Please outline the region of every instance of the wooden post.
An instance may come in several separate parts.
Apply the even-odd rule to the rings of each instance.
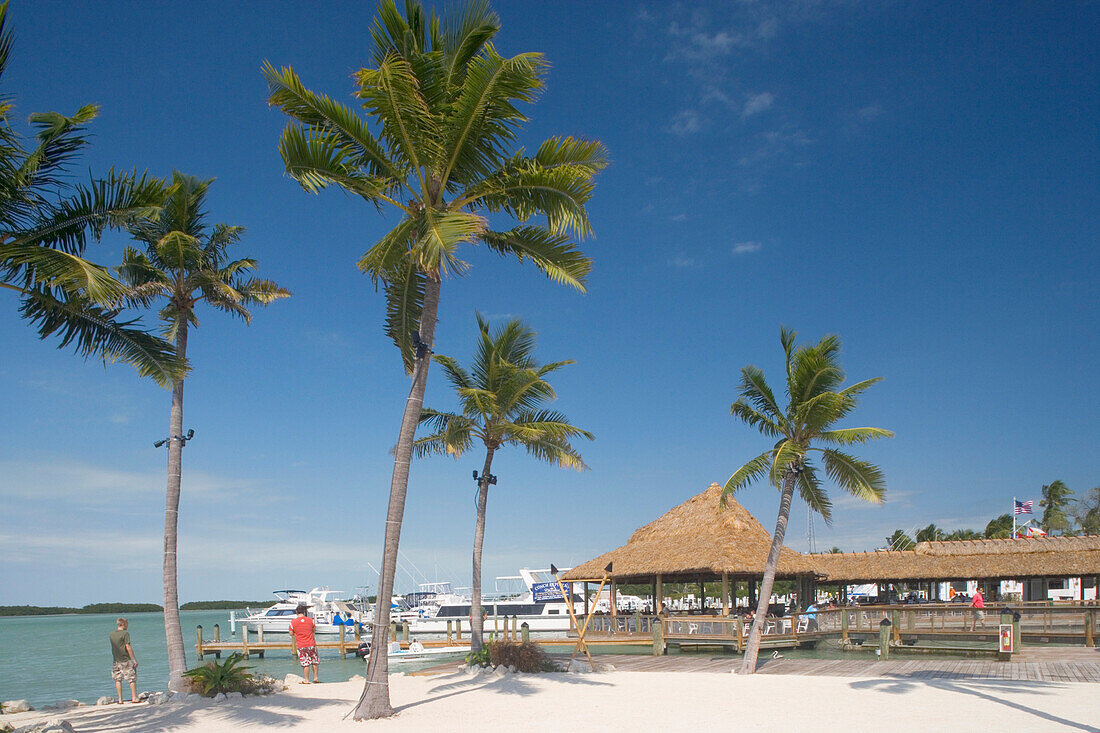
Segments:
[[[452,620],[448,620],[446,623],[446,640],[448,647],[452,642],[452,636],[453,630],[452,628],[453,624]]]
[[[1085,647],[1095,647],[1094,612],[1089,608],[1084,609]]]
[[[460,644],[462,640],[461,617],[456,618],[456,630],[457,632],[456,637],[456,641]]]
[[[729,583],[728,572],[723,571],[721,576],[722,586],[722,616],[728,616],[730,612],[729,595]]]
[[[220,624],[215,624],[213,628],[214,632],[214,642],[220,642]]]
[[[662,613],[664,592],[663,587],[663,578],[662,574],[657,574],[655,581],[655,593],[654,614],[659,616]]]
[[[653,656],[661,656],[665,653],[665,649],[663,635],[663,620],[659,615],[652,627],[653,643]]]
[[[522,642],[525,644],[530,642],[530,630],[529,623],[525,621],[521,626],[521,634]]]
[[[340,659],[346,659],[345,635],[346,633],[345,626],[341,625],[339,627],[339,639]]]
[[[754,579],[748,581],[748,608],[754,610],[757,604],[756,593],[756,581]]]
[[[243,655],[244,659],[249,659],[248,629],[247,625],[242,625],[242,641]]]
[[[402,624],[402,638],[406,645],[409,643],[410,625],[407,621]]]
[[[891,621],[884,617],[880,623],[879,634],[879,646],[880,658],[885,661],[889,656],[891,631]]]
[[[613,578],[610,583],[609,597],[610,601],[610,610],[612,622],[612,634],[615,633],[617,626],[617,583]]]
[[[893,635],[894,641],[900,643],[900,630],[901,632],[900,623],[900,614],[897,610],[891,612],[891,623],[893,631]]]
[[[733,625],[736,648],[737,652],[742,652],[744,640],[742,630],[742,622],[740,617],[734,615]]]
[[[204,652],[203,651],[203,629],[202,625],[198,625],[197,628],[197,647],[196,645],[197,656],[200,661],[203,659]]]
[[[361,641],[361,630],[362,626],[360,622],[356,622],[354,627],[354,639],[356,643],[356,647],[358,648],[358,646]]]
[[[257,629],[257,635],[258,641],[261,647],[258,651],[259,658],[264,658],[265,651],[262,647],[264,640],[264,629],[262,623]]]
[[[841,623],[841,641],[845,644],[849,642],[848,630],[849,622],[849,611],[845,608],[840,609]]]

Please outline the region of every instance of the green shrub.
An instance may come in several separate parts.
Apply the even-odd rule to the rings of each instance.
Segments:
[[[491,641],[486,646],[489,653],[489,663],[494,667],[502,665],[506,667],[515,667],[517,671],[530,673],[539,672],[556,671],[556,667],[540,646],[531,642],[517,643],[502,641]]]
[[[191,691],[197,692],[210,698],[219,693],[236,692],[243,693],[253,685],[253,675],[246,671],[252,667],[238,666],[244,661],[244,657],[238,653],[233,653],[224,662],[220,663],[213,661],[190,670],[183,674],[191,680]]]
[[[489,644],[483,644],[480,650],[476,652],[472,651],[467,654],[465,658],[467,665],[485,667],[489,666],[490,662]]]

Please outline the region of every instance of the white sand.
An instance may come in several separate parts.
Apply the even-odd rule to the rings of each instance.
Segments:
[[[343,719],[362,690],[362,682],[295,685],[288,691],[267,697],[201,704],[131,705],[81,708],[63,713],[24,713],[0,718],[17,726],[57,717],[68,720],[78,733],[183,731],[213,733],[276,729],[300,731],[522,731],[784,731],[842,731],[846,733],[937,730],[1092,731],[1100,729],[1100,688],[1097,684],[1011,681],[840,677],[636,672],[606,672],[591,674],[510,675],[469,677],[461,673],[430,677],[391,676],[391,700],[398,713],[391,719],[359,723]]]

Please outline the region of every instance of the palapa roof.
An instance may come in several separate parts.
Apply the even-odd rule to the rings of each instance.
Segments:
[[[926,580],[1020,578],[1095,575],[1100,573],[1100,536],[1062,537],[919,542],[913,550],[803,555],[802,559],[826,582],[869,582],[893,580]]]
[[[757,577],[762,576],[771,543],[771,536],[753,516],[731,497],[724,508],[720,505],[722,487],[715,482],[708,489],[673,508],[654,521],[636,530],[625,545],[576,567],[563,575],[563,580],[602,578],[607,562],[613,562],[612,577],[619,581],[649,579],[659,573],[668,581],[726,572],[733,576]],[[777,575],[782,578],[805,572],[798,552],[783,547]]]
[[[919,542],[913,550],[823,554],[801,554],[785,546],[781,553],[777,577],[815,575],[822,582],[922,581],[964,579],[1009,579],[1100,575],[1100,536]],[[562,576],[564,581],[604,578],[607,563],[614,563],[610,577],[620,582],[648,581],[660,573],[667,582],[713,578],[725,572],[734,577],[751,578],[762,577],[772,537],[747,510],[731,498],[724,509],[720,504],[722,488],[717,482],[703,492],[678,505],[654,521],[634,531],[626,545],[573,568]]]

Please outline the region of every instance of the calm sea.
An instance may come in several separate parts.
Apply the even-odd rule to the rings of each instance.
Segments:
[[[26,699],[36,708],[69,698],[93,704],[101,695],[115,696],[114,684],[110,676],[112,659],[108,635],[114,628],[118,614],[0,617],[0,700]],[[167,690],[168,664],[162,613],[126,613],[133,647],[139,663],[138,674],[138,691]],[[198,665],[195,653],[196,626],[202,624],[205,638],[212,638],[213,624],[220,624],[223,639],[229,638],[228,611],[183,611],[181,616],[188,668]],[[336,651],[322,652],[320,672],[321,681],[343,681],[356,674],[363,674],[365,662],[352,656],[342,661]],[[267,673],[279,678],[290,672],[300,674],[301,669],[289,651],[272,651],[263,660],[253,656],[249,661],[254,673]]]

